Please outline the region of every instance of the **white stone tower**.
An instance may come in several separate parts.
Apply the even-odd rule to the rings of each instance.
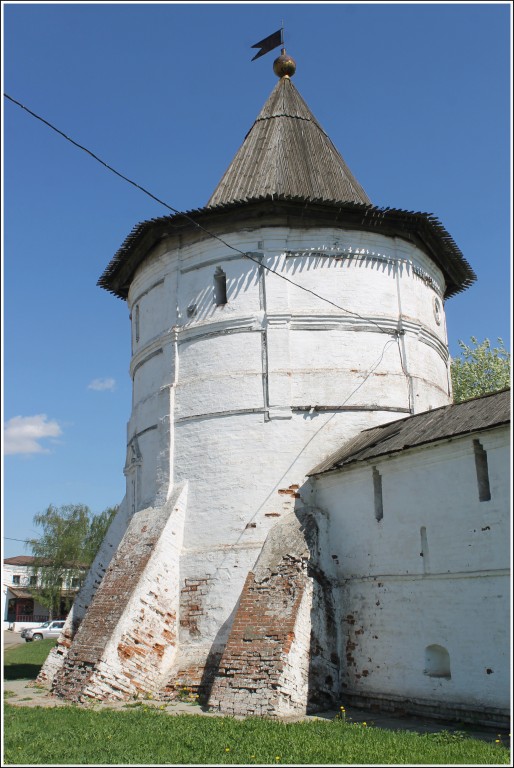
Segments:
[[[374,207],[291,82],[295,64],[283,53],[274,65],[279,80],[207,205],[191,212],[144,222],[135,227],[102,275],[99,284],[127,302],[131,316],[133,403],[127,430],[126,495],[69,620],[65,635],[42,672],[58,694],[69,698],[127,696],[139,691],[172,693],[174,686],[189,684],[209,694],[232,629],[242,593],[271,529],[294,510],[309,505],[307,471],[364,428],[448,403],[451,395],[444,301],[474,281],[473,272],[442,225],[432,215]]]

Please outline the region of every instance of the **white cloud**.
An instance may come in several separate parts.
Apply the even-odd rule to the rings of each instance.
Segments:
[[[17,454],[48,453],[48,449],[44,448],[39,441],[45,438],[54,438],[59,437],[62,433],[61,426],[55,421],[48,421],[48,417],[44,414],[24,417],[20,416],[13,417],[5,424],[4,431],[4,454]]]
[[[107,391],[105,390],[114,391],[116,383],[115,379],[111,378],[98,378],[91,381],[87,388],[97,391]]]

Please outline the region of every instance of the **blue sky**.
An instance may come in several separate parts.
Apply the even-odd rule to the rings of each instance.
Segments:
[[[435,213],[479,276],[475,286],[446,303],[450,353],[458,354],[458,339],[502,337],[510,350],[511,189],[511,4],[489,2],[482,4],[359,4],[337,3],[45,4],[3,3],[3,90],[173,207],[185,211],[204,206],[276,82],[271,66],[278,49],[252,63],[252,45],[284,25],[286,49],[297,61],[295,85],[375,205]],[[6,428],[3,482],[4,557],[28,552],[17,539],[38,535],[31,518],[50,504],[84,503],[98,513],[123,498],[126,426],[131,406],[129,319],[126,304],[95,285],[99,277],[132,228],[142,220],[165,215],[167,210],[112,174],[15,105],[3,99],[3,300],[3,415]]]

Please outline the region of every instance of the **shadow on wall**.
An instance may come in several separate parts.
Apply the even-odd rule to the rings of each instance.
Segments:
[[[226,283],[223,287],[223,300],[220,299],[219,277],[221,273],[225,274],[231,271],[228,265],[232,262],[220,259],[220,266],[212,269],[212,283],[188,297],[184,311],[184,329],[210,317],[215,306],[222,307],[234,300],[242,293],[257,285],[259,281],[259,266],[250,260],[240,259],[247,262],[250,269],[241,273],[237,277],[227,276]],[[282,255],[278,255],[271,259],[264,259],[264,264],[293,282],[296,275],[316,269],[317,270],[366,269],[387,274],[391,279],[395,277],[395,262],[384,257],[369,255],[351,255],[339,256],[331,254],[324,255],[317,252],[313,255],[287,256],[283,268],[281,266]],[[400,277],[405,269],[407,274],[411,273],[410,265],[399,262]],[[266,269],[266,276],[274,276]]]
[[[235,616],[239,607],[240,600],[238,600],[230,615],[222,625],[218,631],[211,646],[202,675],[198,691],[200,696],[200,700],[202,704],[206,704],[210,695],[215,678],[218,674],[221,660],[230,632]]]
[[[322,550],[325,540],[324,531],[326,516],[316,507],[304,508],[301,499],[297,499],[294,512],[306,533],[305,539],[309,549],[309,557],[306,576],[312,583],[312,600],[310,612],[310,639],[308,673],[307,713],[312,713],[333,708],[340,700],[340,661],[337,653],[338,643],[335,599],[331,581],[322,568]],[[308,535],[307,527],[312,527],[315,535]]]
[[[311,632],[307,711],[309,713],[333,708],[341,701],[340,686],[340,661],[337,652],[337,627],[334,596],[331,583],[322,570],[313,565],[309,569],[309,575],[313,580],[313,598],[311,612]]]
[[[318,510],[304,506],[299,493],[295,493],[296,508],[282,518],[271,528],[255,565],[248,574],[238,602],[230,617],[219,631],[213,644],[201,683],[202,695],[209,707],[228,714],[278,716],[300,715],[333,707],[339,697],[339,661],[336,655],[336,632],[335,609],[331,584],[320,564],[320,526],[324,528],[324,518]]]

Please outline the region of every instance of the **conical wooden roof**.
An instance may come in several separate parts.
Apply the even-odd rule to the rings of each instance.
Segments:
[[[321,127],[289,78],[283,76],[276,85],[226,172],[208,202],[207,207],[252,200],[276,195],[280,197],[324,201],[372,204],[368,197],[325,132]]]
[[[205,207],[191,211],[144,221],[134,227],[99,279],[98,285],[126,300],[135,273],[157,244],[169,238],[212,236],[212,228],[228,232],[257,221],[272,226],[302,224],[336,226],[363,231],[378,232],[391,237],[397,236],[415,244],[425,252],[443,272],[446,283],[445,298],[456,294],[470,286],[477,279],[475,274],[451,236],[433,214],[373,206],[366,194],[287,76],[282,76],[261,111],[232,162]]]

